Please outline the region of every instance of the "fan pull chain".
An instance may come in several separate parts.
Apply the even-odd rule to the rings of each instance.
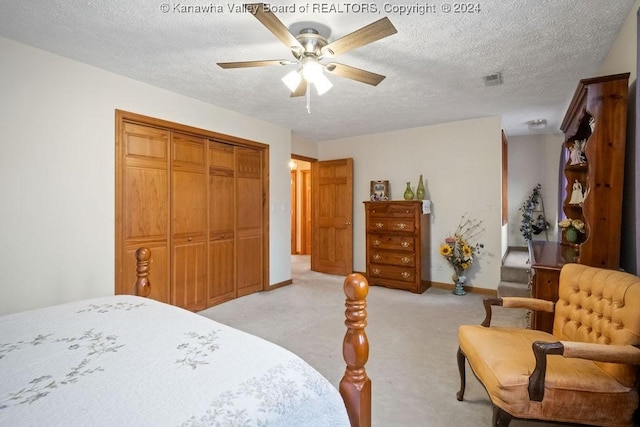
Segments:
[[[307,83],[306,96],[306,107],[309,115],[310,113],[311,115],[310,101],[312,100],[310,99],[311,93],[311,89],[310,84],[307,80],[306,85]]]

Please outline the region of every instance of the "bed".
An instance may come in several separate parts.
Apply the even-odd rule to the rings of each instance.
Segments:
[[[357,273],[345,278],[347,332],[342,346],[346,369],[338,390],[315,369],[293,353],[270,342],[179,308],[147,298],[151,284],[148,279],[150,251],[143,247],[136,252],[137,270],[136,295],[120,295],[79,301],[0,317],[0,425],[95,426],[370,426],[371,385],[364,366],[369,356],[365,329],[367,281]]]

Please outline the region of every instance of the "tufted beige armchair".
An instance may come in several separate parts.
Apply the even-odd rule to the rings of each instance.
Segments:
[[[506,297],[499,299],[485,299],[486,317],[482,325],[465,325],[458,328],[458,363],[462,385],[457,394],[458,400],[463,400],[465,388],[465,359],[488,393],[494,407],[493,426],[508,426],[512,419],[532,419],[602,426],[630,426],[638,403],[637,366],[640,362],[640,278],[627,273],[568,263],[562,269],[559,281],[559,299],[557,303],[531,298]],[[553,334],[535,330],[490,326],[492,305],[524,308],[554,312]]]

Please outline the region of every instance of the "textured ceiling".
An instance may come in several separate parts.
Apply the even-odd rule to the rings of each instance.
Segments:
[[[239,11],[241,3],[205,0],[169,1],[29,0],[0,0],[0,35],[33,46],[291,129],[296,135],[314,142],[501,114],[508,135],[530,134],[526,121],[543,117],[549,121],[544,133],[556,133],[579,79],[595,76],[635,0],[482,0],[474,13],[444,13],[447,3],[399,2],[415,8],[411,14],[401,13],[396,3],[378,2],[360,3],[338,2],[299,2],[273,1],[274,7],[288,5],[288,11],[276,11],[277,17],[295,34],[310,21],[331,42],[387,15],[399,33],[333,58],[337,62],[385,75],[386,79],[376,87],[329,74],[333,89],[321,97],[311,92],[311,114],[306,113],[306,97],[292,98],[280,80],[294,65],[224,70],[215,64],[221,62],[293,58],[289,50],[250,13]],[[501,71],[505,84],[485,87],[483,76]],[[430,6],[423,15],[415,6]],[[318,13],[301,13],[305,6]],[[196,12],[197,6],[211,10]]]

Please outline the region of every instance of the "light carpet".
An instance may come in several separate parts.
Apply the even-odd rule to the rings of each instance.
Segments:
[[[491,426],[492,406],[484,389],[467,366],[467,384],[464,402],[457,401],[455,396],[460,384],[456,359],[458,326],[462,324],[479,324],[484,318],[483,295],[471,294],[457,296],[444,289],[430,288],[423,295],[371,285],[367,301],[368,323],[366,330],[370,345],[370,354],[366,369],[372,383],[372,425],[377,426]],[[346,328],[344,324],[344,294],[342,288],[344,277],[309,271],[309,257],[294,255],[292,263],[292,285],[270,291],[253,294],[204,310],[200,314],[278,344],[297,354],[317,369],[337,387],[344,373],[345,363],[342,357],[342,342]],[[526,310],[506,309],[497,307],[491,324],[507,326],[525,326],[527,322]],[[512,421],[511,427],[548,426],[552,424]]]

